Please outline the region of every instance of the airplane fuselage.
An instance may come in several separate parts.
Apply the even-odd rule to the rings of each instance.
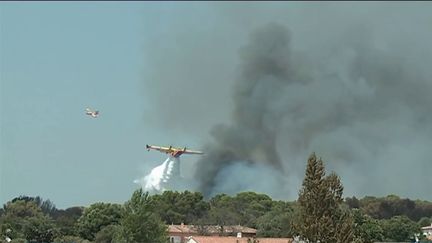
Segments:
[[[146,145],[147,150],[150,151],[150,149],[156,150],[160,152],[166,153],[175,158],[179,158],[182,154],[202,154],[204,153],[200,151],[196,151],[188,150],[186,147],[182,149],[180,148],[173,148],[172,146],[168,147],[163,147],[150,145]]]
[[[94,118],[97,118],[99,114],[99,111],[95,111],[87,110],[86,113],[86,115],[88,115]]]

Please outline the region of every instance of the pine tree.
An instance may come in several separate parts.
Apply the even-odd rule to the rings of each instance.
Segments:
[[[348,211],[341,209],[343,200],[342,196],[343,192],[343,187],[338,176],[334,172],[326,177],[323,161],[317,158],[314,152],[308,160],[305,176],[299,195],[298,201],[299,205],[299,217],[294,226],[300,237],[310,242],[331,243],[346,243],[352,241],[352,228],[353,223],[352,218]]]
[[[124,231],[118,237],[129,243],[166,243],[168,238],[167,232],[167,227],[157,214],[154,213],[155,210],[148,192],[144,192],[140,189],[134,192],[131,199],[125,203],[125,214],[121,221],[121,225]]]

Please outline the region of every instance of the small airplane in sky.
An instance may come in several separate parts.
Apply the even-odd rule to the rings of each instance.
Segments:
[[[163,153],[170,154],[172,157],[177,158],[181,155],[184,154],[200,154],[200,155],[204,154],[204,153],[200,151],[188,150],[185,146],[182,150],[182,148],[176,148],[171,146],[167,147],[156,146],[152,145],[146,145],[147,150],[150,151],[150,149],[156,150],[161,152]]]
[[[97,118],[99,115],[99,111],[95,110],[96,111],[92,111],[90,108],[86,108],[86,115],[88,115],[94,118]]]

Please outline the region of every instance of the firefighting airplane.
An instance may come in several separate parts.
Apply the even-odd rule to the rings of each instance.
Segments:
[[[99,114],[99,111],[95,110],[97,111],[93,111],[89,108],[86,108],[86,115],[88,115],[94,118],[97,118]]]
[[[177,158],[183,154],[200,154],[200,155],[204,154],[203,152],[199,151],[188,150],[186,147],[182,149],[183,148],[176,148],[171,146],[169,147],[165,147],[149,145],[146,145],[147,150],[150,151],[150,149],[158,150],[159,151],[163,153],[170,154],[172,157]]]

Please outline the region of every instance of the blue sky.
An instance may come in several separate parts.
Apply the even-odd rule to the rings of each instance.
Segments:
[[[208,136],[209,127],[228,119],[229,85],[220,85],[210,81],[224,77],[229,84],[226,74],[214,75],[215,70],[204,75],[189,72],[194,64],[187,62],[188,58],[199,64],[204,60],[204,67],[207,71],[214,58],[210,55],[198,60],[189,53],[198,44],[189,40],[189,32],[200,36],[208,33],[221,36],[213,31],[219,16],[205,3],[163,2],[1,2],[0,7],[1,47],[1,131],[0,162],[0,204],[20,195],[39,196],[52,201],[61,208],[77,205],[88,205],[98,201],[125,202],[138,186],[132,182],[166,159],[164,155],[145,151],[145,144],[188,146],[199,149]],[[197,158],[182,158],[185,175],[193,173],[192,164]],[[86,106],[100,110],[100,118],[92,119],[84,115]],[[225,68],[233,66],[230,61],[219,58],[220,67]],[[197,86],[202,90],[191,95],[182,93],[194,91]],[[213,44],[208,42],[201,48],[207,48]],[[204,102],[196,102],[205,97]],[[209,41],[214,39],[208,35]]]
[[[52,201],[60,208],[89,204],[100,201],[123,203],[138,186],[132,182],[166,159],[164,155],[145,151],[145,144],[188,146],[194,149],[203,149],[212,138],[210,132],[216,124],[230,124],[233,110],[232,90],[241,71],[239,51],[248,41],[253,30],[270,22],[282,23],[292,32],[291,43],[293,52],[305,53],[303,57],[316,61],[305,69],[313,75],[332,72],[345,77],[352,50],[343,49],[345,44],[362,43],[383,53],[382,60],[395,60],[400,57],[406,61],[407,77],[412,78],[412,73],[430,76],[429,66],[432,54],[428,41],[432,38],[430,7],[429,3],[291,2],[160,2],[0,2],[0,78],[1,82],[0,127],[0,204],[20,195],[39,196]],[[430,100],[426,94],[419,93],[415,97],[406,93],[409,82],[403,79],[398,86],[384,88],[382,100],[377,98],[372,107],[385,107],[389,102],[400,103],[401,110],[387,113],[377,120],[369,115],[351,124],[333,125],[334,130],[307,129],[294,121],[296,117],[289,113],[284,116],[277,138],[278,150],[289,173],[290,200],[295,199],[304,173],[304,162],[312,150],[322,155],[342,178],[348,195],[378,195],[397,194],[408,197],[430,199],[424,192],[430,183],[430,160],[428,154],[431,128],[425,108]],[[341,100],[342,106],[356,100],[346,100],[344,84],[352,82],[359,96],[363,88],[378,89],[388,84],[371,79],[366,81],[371,87],[348,79],[341,85],[336,78],[321,87],[319,81],[309,86],[292,86],[281,99],[269,103],[288,107],[300,104],[307,108],[304,119],[311,117],[315,121],[329,122],[326,114]],[[185,156],[182,160],[183,173],[192,175],[198,158]],[[313,96],[322,105],[310,104],[301,97],[308,97],[314,90],[329,96]],[[422,186],[402,173],[412,168],[420,168],[417,173]],[[100,117],[92,120],[84,114],[87,106],[100,110]],[[418,90],[425,92],[431,89],[430,84],[419,77]],[[230,168],[243,167],[234,165],[215,176],[236,174]],[[231,188],[232,175],[220,188]],[[308,144],[303,149],[293,149],[299,144]],[[255,170],[244,178],[255,178]],[[307,143],[305,133],[314,139]]]
[[[42,197],[51,200],[60,207],[86,204],[97,201],[124,202],[137,186],[131,182],[141,174],[139,167],[145,160],[160,159],[160,155],[150,155],[144,149],[145,144],[154,141],[157,134],[152,127],[145,125],[146,110],[150,108],[143,91],[145,84],[143,75],[146,71],[144,41],[159,34],[164,21],[170,21],[169,16],[160,17],[170,11],[170,7],[160,9],[152,4],[109,2],[101,3],[59,2],[3,3],[1,7],[1,153],[1,175],[0,198],[2,203],[22,194]],[[101,110],[100,119],[91,119],[83,114],[87,105]],[[161,136],[158,141],[167,141]]]

